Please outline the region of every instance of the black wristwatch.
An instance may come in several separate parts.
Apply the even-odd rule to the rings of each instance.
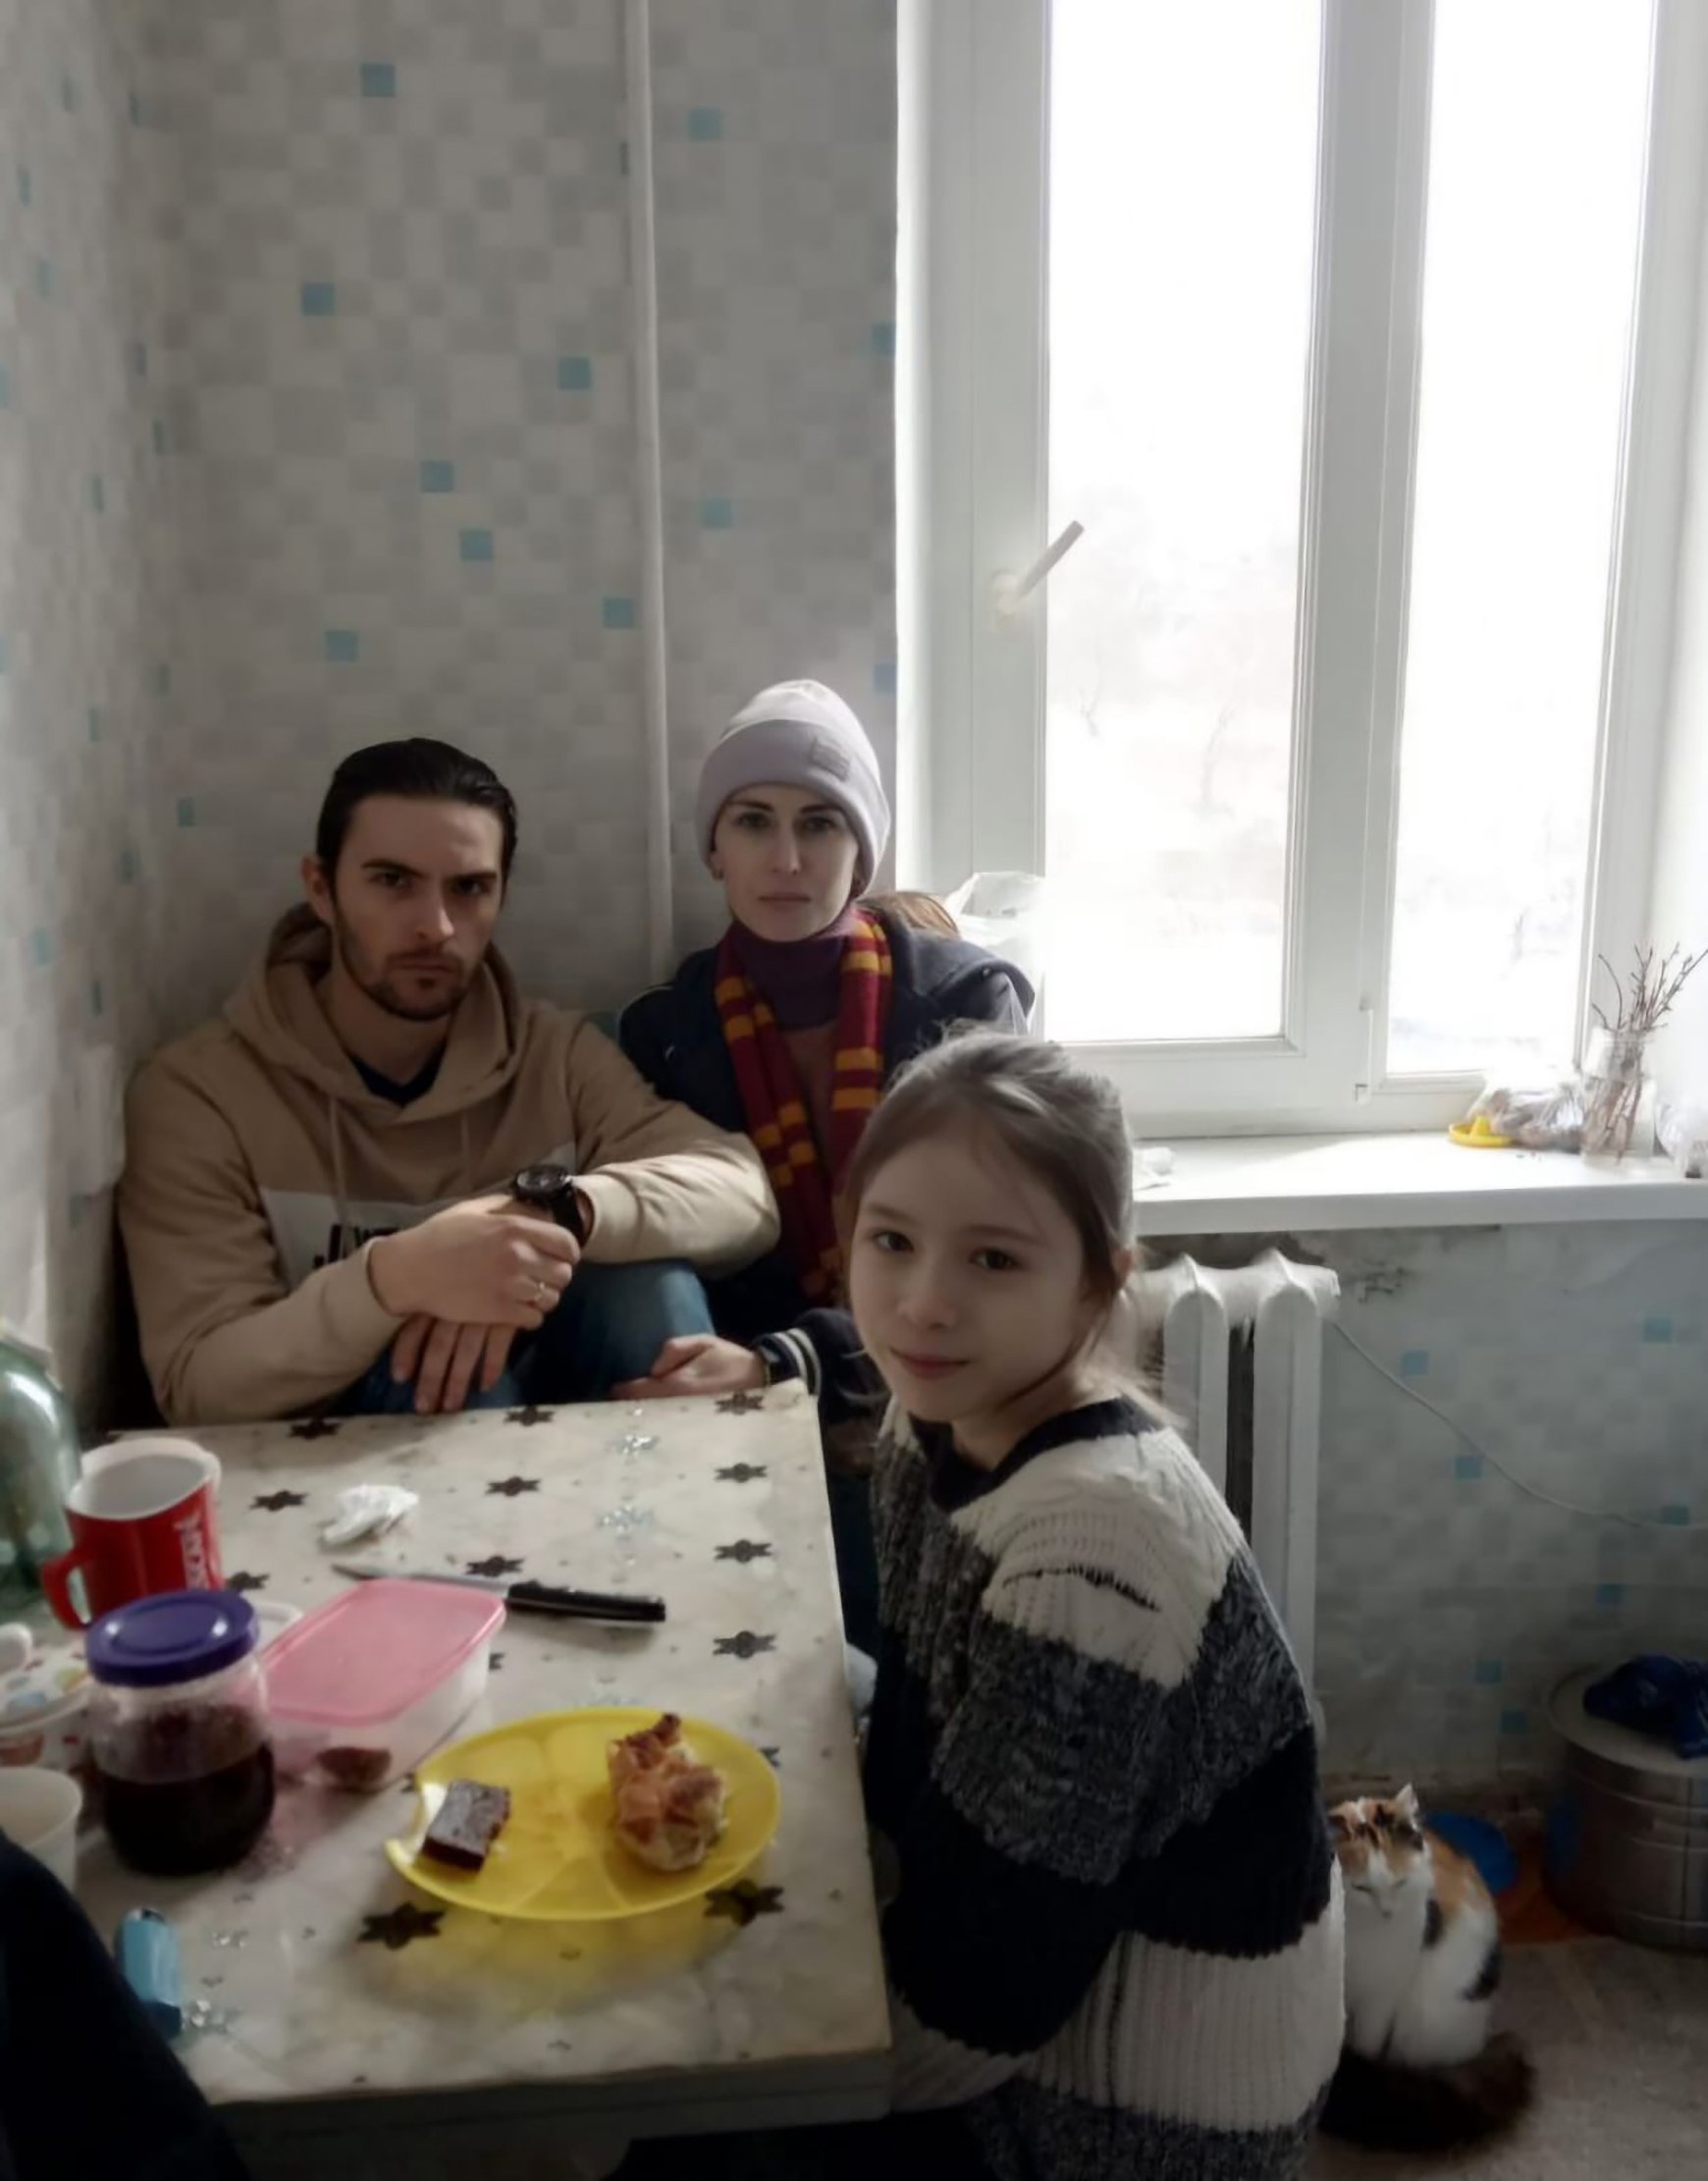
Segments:
[[[517,1201],[545,1213],[579,1242],[586,1242],[586,1229],[575,1178],[567,1168],[553,1163],[525,1167],[514,1176],[510,1191]]]

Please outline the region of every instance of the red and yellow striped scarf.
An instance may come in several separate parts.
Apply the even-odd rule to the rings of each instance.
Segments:
[[[750,1136],[762,1155],[780,1210],[783,1248],[808,1297],[816,1303],[840,1293],[843,1269],[834,1209],[836,1192],[882,1087],[884,1046],[894,971],[885,931],[877,919],[861,911],[841,954],[828,1173],[815,1137],[799,1076],[770,1006],[760,998],[739,965],[731,934],[726,933],[718,953],[716,995]]]

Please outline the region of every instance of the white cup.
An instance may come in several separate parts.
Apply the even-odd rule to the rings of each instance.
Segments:
[[[0,1830],[46,1866],[70,1890],[75,1888],[77,1858],[77,1830],[83,1797],[79,1783],[65,1774],[35,1766],[0,1771]]]

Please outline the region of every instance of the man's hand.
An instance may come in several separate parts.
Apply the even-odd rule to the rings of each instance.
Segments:
[[[416,1381],[415,1411],[424,1414],[460,1411],[473,1386],[490,1393],[504,1372],[516,1328],[503,1325],[457,1324],[418,1314],[406,1323],[393,1345],[391,1369],[396,1382]]]
[[[565,1229],[520,1210],[507,1196],[478,1198],[451,1207],[415,1227],[379,1239],[368,1255],[369,1282],[381,1306],[400,1318],[432,1317],[456,1327],[537,1329],[569,1283],[581,1253],[580,1245]]]
[[[765,1370],[760,1356],[752,1350],[713,1335],[673,1336],[664,1344],[648,1377],[613,1387],[614,1399],[630,1400],[654,1398],[721,1396],[731,1392],[757,1390],[765,1385]]]

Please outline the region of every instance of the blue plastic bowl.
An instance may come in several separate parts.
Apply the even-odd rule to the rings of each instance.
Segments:
[[[1431,1812],[1426,1821],[1428,1828],[1472,1862],[1491,1893],[1499,1895],[1515,1884],[1519,1874],[1518,1859],[1499,1828],[1491,1822],[1468,1814],[1450,1812]]]

